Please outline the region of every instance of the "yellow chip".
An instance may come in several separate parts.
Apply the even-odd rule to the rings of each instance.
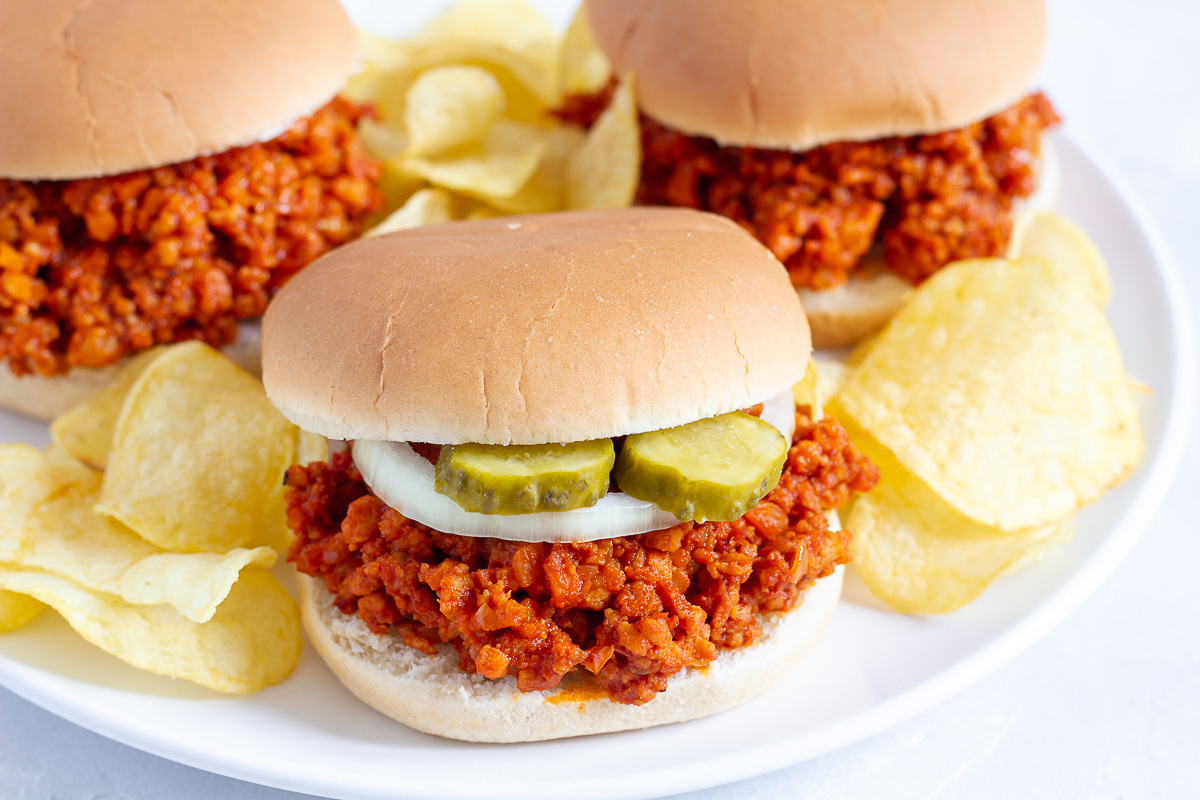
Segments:
[[[418,69],[450,63],[470,64],[475,63],[491,64],[506,71],[536,98],[543,109],[557,103],[557,70],[559,43],[558,33],[543,15],[523,2],[493,2],[489,0],[465,0],[455,4],[425,26],[411,41],[415,51],[411,64]],[[510,100],[515,98],[505,87]]]
[[[566,183],[567,204],[570,209],[597,209],[630,206],[634,200],[640,176],[641,148],[639,118],[631,82],[623,82],[615,91],[610,104],[590,130],[585,140],[572,154],[568,164]]]
[[[208,620],[227,596],[242,570],[249,566],[270,567],[276,562],[276,552],[267,546],[253,549],[236,548],[225,553],[168,553],[142,539],[122,525],[96,513],[93,508],[100,491],[100,474],[54,451],[44,454],[25,444],[0,445],[0,562],[14,568],[37,569],[65,577],[87,589],[109,593],[135,604],[169,604],[186,617],[199,623]]]
[[[1082,229],[1059,215],[1044,211],[1031,214],[1015,232],[1010,243],[1010,255],[1014,257],[1034,257],[1043,259],[1064,270],[1082,281],[1093,301],[1101,308],[1106,306],[1111,296],[1112,287],[1107,266],[1098,249]]]
[[[288,540],[284,509],[283,473],[296,455],[297,430],[269,402],[260,383],[208,346],[196,342],[177,345],[149,365],[131,389],[118,420],[97,510],[119,521],[150,542],[165,549],[179,551],[218,551],[258,544],[281,546]]]
[[[357,131],[360,138],[370,154],[375,158],[386,161],[406,152],[409,147],[410,141],[405,132],[392,125],[370,119],[364,119],[358,124]]]
[[[405,156],[394,161],[397,166],[423,178],[435,185],[486,198],[505,198],[514,196],[530,178],[538,167],[545,145],[544,129],[525,123],[501,119],[492,126],[481,143],[437,158],[428,158]]]
[[[985,260],[962,262],[939,271],[918,290],[869,349],[838,394],[838,406],[951,506],[982,524],[1010,532],[1057,523],[1119,481],[1137,464],[1143,448],[1140,426],[1115,338],[1107,320],[1074,279],[1038,259],[1017,261]]]
[[[44,609],[45,604],[29,596],[5,590],[0,590],[0,634],[21,627],[34,619]]]
[[[430,156],[467,144],[480,141],[505,110],[506,99],[499,81],[489,72],[479,67],[455,65],[431,69],[421,74],[408,88],[405,105],[404,122],[408,137],[408,153],[417,156]]]
[[[115,381],[91,398],[55,419],[50,427],[50,433],[55,443],[73,457],[97,469],[105,468],[118,415],[130,388],[149,364],[165,351],[161,348],[155,348],[135,355],[121,371]]]
[[[845,526],[852,534],[850,549],[854,566],[871,592],[899,612],[929,614],[950,612],[975,599],[997,579],[1039,559],[1048,549],[1071,540],[1071,526],[1059,524],[1007,532],[984,526],[953,510],[867,434],[844,420],[844,424],[856,446],[881,469],[881,481],[871,492],[857,499],[844,516]]]
[[[885,480],[852,506],[846,518],[846,528],[852,532],[850,551],[855,568],[870,591],[898,612],[917,614],[946,614],[976,599],[993,581],[1040,558],[1047,550],[1071,540],[1070,525],[1051,525],[1005,533],[982,525],[954,511],[927,489],[915,498],[910,487],[900,490]]]
[[[567,167],[571,156],[585,138],[584,132],[575,125],[563,125],[546,131],[544,135],[545,148],[537,168],[530,178],[515,195],[507,198],[499,197],[485,198],[489,203],[501,211],[514,214],[539,213],[565,209],[565,183]]]
[[[452,199],[448,192],[440,189],[423,189],[413,194],[404,205],[366,233],[363,238],[372,237],[425,225],[449,221],[454,219],[452,211]]]
[[[611,67],[606,56],[596,42],[587,19],[585,7],[581,4],[577,9],[562,42],[560,65],[561,94],[566,95],[592,94],[604,88],[611,76]]]
[[[298,439],[296,463],[303,465],[318,461],[326,461],[329,457],[329,447],[328,440],[321,435],[301,430]]]
[[[245,694],[285,680],[298,661],[302,643],[298,609],[292,597],[270,573],[260,569],[247,570],[208,623],[192,622],[167,605],[134,605],[109,594],[89,590],[66,578],[49,573],[0,565],[0,589],[30,596],[56,609],[83,638],[134,666],[161,675],[186,679],[218,691]]]

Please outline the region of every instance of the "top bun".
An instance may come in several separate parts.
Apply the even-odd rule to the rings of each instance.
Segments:
[[[784,269],[762,245],[729,219],[686,209],[635,208],[503,218],[433,225],[356,242],[330,252],[292,279],[273,301],[264,317],[263,366],[267,395],[296,425],[332,438],[454,443],[529,444],[590,440],[666,428],[756,404],[787,389],[801,378],[811,351],[808,323]]]
[[[1047,36],[1043,0],[1008,0],[986,3],[957,0],[772,0],[586,0],[587,19],[618,75],[635,75],[639,103],[647,115],[685,134],[710,137],[722,144],[801,151],[834,141],[870,139],[954,129],[979,120],[1017,101],[1039,66]]]
[[[358,64],[356,32],[336,0],[3,0],[0,9],[0,114],[5,129],[0,141],[0,176],[26,180],[79,178],[111,175],[174,163],[272,138],[332,98]]]

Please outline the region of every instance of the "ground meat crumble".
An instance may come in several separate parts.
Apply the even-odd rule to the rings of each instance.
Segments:
[[[341,612],[359,615],[375,634],[394,632],[408,645],[432,655],[438,642],[450,642],[458,651],[460,668],[492,678],[514,675],[522,692],[554,688],[568,672],[582,667],[616,702],[642,704],[666,687],[669,677],[685,667],[704,667],[723,649],[749,645],[760,634],[758,615],[794,608],[806,587],[848,561],[849,532],[829,530],[824,511],[844,505],[853,493],[867,491],[878,481],[879,471],[853,447],[840,423],[829,417],[813,424],[805,406],[797,411],[797,428],[779,484],[751,511],[735,522],[686,523],[642,535],[575,544],[529,544],[440,533],[404,517],[370,493],[347,452],[335,454],[330,461],[292,466],[287,473],[289,524],[296,535],[288,556],[301,572],[324,580]]]
[[[270,297],[290,276],[324,252],[361,234],[367,216],[382,209],[381,166],[367,154],[354,129],[367,109],[338,97],[275,139],[178,164],[95,179],[34,182],[0,179],[0,356],[16,374],[58,375],[75,366],[100,367],[157,344],[197,338],[218,347],[235,341],[239,320],[261,315]]]
[[[800,152],[717,145],[712,139],[682,134],[642,114],[641,121],[643,160],[637,203],[689,207],[715,212],[733,219],[762,241],[787,268],[795,286],[826,290],[843,284],[872,248],[881,249],[889,268],[916,286],[945,264],[962,258],[1003,256],[1011,233],[1014,201],[1034,193],[1041,132],[1061,121],[1046,97],[1038,92],[977,123],[942,133],[851,142],[836,142]],[[588,128],[608,104],[613,84],[598,94],[568,98],[557,115]]]

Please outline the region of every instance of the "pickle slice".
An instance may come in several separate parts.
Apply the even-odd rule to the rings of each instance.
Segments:
[[[742,516],[778,483],[787,452],[787,444],[781,433],[768,423],[739,410],[674,428],[627,436],[613,473],[614,482],[628,495],[654,504],[684,521],[732,521]]]
[[[451,498],[465,510],[485,514],[515,515],[551,511],[564,511],[591,506],[606,494],[615,456],[612,440],[606,439],[569,444],[517,445],[512,446],[469,444],[443,446],[435,466],[435,491]]]

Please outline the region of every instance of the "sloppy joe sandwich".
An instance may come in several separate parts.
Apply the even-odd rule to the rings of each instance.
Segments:
[[[368,110],[337,95],[359,60],[356,33],[336,0],[216,0],[200,3],[177,0],[7,0],[0,9],[0,114],[5,128],[0,141],[0,361],[0,405],[45,418],[55,416],[110,382],[121,359],[160,344],[196,338],[222,348],[246,368],[259,369],[259,331],[243,321],[259,318],[276,289],[318,255],[359,235],[367,216],[382,209],[379,164],[369,157],[355,134],[356,121]]]
[[[883,326],[909,291],[947,263],[965,258],[1004,256],[1018,210],[1046,203],[1057,177],[1041,134],[1060,120],[1045,95],[1025,93],[1042,57],[1047,28],[1042,0],[1011,0],[986,5],[937,0],[854,3],[825,0],[731,3],[714,0],[586,0],[583,13],[617,76],[635,78],[641,117],[642,170],[637,202],[705,209],[732,218],[760,239],[786,267],[807,311],[816,347],[848,345]],[[601,93],[568,98],[561,114],[589,126],[606,105],[614,83]]]
[[[356,696],[406,725],[443,736],[479,741],[525,741],[645,727],[714,713],[761,693],[784,676],[815,643],[838,598],[849,538],[834,510],[875,483],[879,473],[803,389],[810,352],[809,325],[785,272],[765,248],[728,219],[689,210],[639,208],[517,217],[434,225],[356,242],[324,257],[282,289],[264,318],[264,380],[269,398],[298,426],[353,445],[288,472],[288,513],[306,628],[318,652]]]

